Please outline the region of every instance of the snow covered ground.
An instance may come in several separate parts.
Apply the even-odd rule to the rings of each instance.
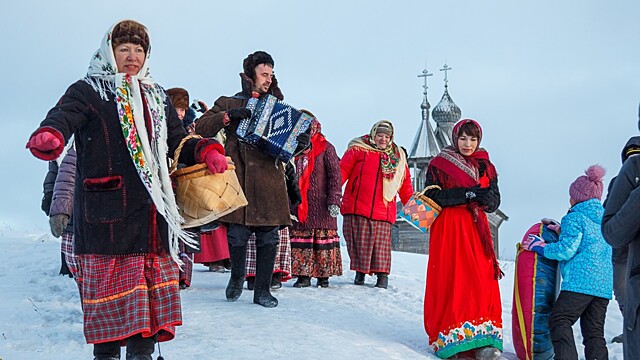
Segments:
[[[365,286],[356,286],[352,283],[354,272],[350,271],[346,248],[343,249],[344,276],[331,279],[331,288],[291,288],[293,281],[285,283],[283,288],[274,292],[280,305],[272,310],[252,304],[252,292],[246,290],[237,302],[230,303],[225,300],[224,291],[229,275],[209,272],[203,265],[195,265],[192,287],[182,292],[184,326],[178,327],[176,339],[160,346],[166,360],[187,359],[438,359],[429,348],[422,323],[423,299],[427,256],[394,252],[389,290],[373,288],[374,278],[367,277]],[[0,228],[1,257],[0,270],[0,360],[77,359],[92,359],[92,346],[85,344],[82,329],[82,315],[77,288],[70,278],[58,275],[61,243],[46,232],[22,233],[5,226]],[[506,275],[500,283],[503,309],[505,359],[516,360],[513,346],[511,328],[511,316],[514,262],[501,262]],[[609,306],[605,328],[607,341],[622,331],[622,318],[613,300]],[[610,359],[622,359],[622,344],[608,344]],[[584,357],[578,325],[574,329],[580,357]]]

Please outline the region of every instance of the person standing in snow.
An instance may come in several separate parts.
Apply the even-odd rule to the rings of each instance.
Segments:
[[[87,343],[92,344],[95,359],[120,359],[120,345],[126,345],[127,359],[138,360],[150,359],[156,342],[171,340],[175,335],[175,327],[182,324],[178,276],[179,270],[178,245],[180,241],[193,242],[180,227],[181,221],[168,172],[168,158],[187,135],[164,91],[149,75],[150,42],[147,27],[133,20],[124,20],[113,25],[106,33],[97,52],[92,56],[87,76],[71,85],[28,140],[27,147],[36,158],[49,161],[58,158],[70,137],[74,135],[77,155],[74,198],[74,249],[77,261],[84,321],[84,333]],[[227,165],[222,146],[213,139],[191,139],[185,142],[179,161],[187,165],[204,162],[213,173],[225,172]]]
[[[614,182],[612,187],[607,196],[605,209],[602,222],[602,230],[605,240],[617,251],[624,248],[628,248],[628,259],[624,278],[625,286],[623,313],[623,346],[625,359],[640,359],[640,301],[640,248],[640,193],[640,156],[636,156],[640,149],[631,146],[625,152],[626,159]],[[639,114],[639,129],[640,127],[640,112]]]
[[[341,183],[340,160],[333,146],[322,133],[320,123],[312,113],[306,110],[300,110],[313,117],[311,125],[311,146],[296,157],[295,162],[301,196],[301,203],[292,210],[297,219],[291,229],[292,274],[297,277],[294,287],[310,287],[312,277],[318,278],[316,286],[329,287],[329,277],[342,275],[342,261],[339,236],[337,230],[337,217],[340,211],[341,195]]]
[[[486,150],[479,147],[483,137],[482,128],[474,119],[462,119],[454,127],[452,133],[453,144],[444,148],[429,164],[426,175],[426,186],[438,186],[424,192],[426,196],[435,201],[442,209],[430,228],[430,242],[424,306],[424,326],[429,338],[429,343],[439,358],[456,357],[468,351],[477,359],[499,359],[503,348],[501,299],[498,281],[502,276],[495,253],[486,213],[498,209],[500,202],[497,173]]]
[[[274,62],[272,56],[263,51],[256,51],[245,58],[243,62],[243,72],[240,73],[242,90],[234,96],[221,96],[215,102],[213,107],[200,117],[196,123],[196,133],[205,136],[214,136],[224,129],[226,136],[225,150],[234,162],[238,179],[248,201],[248,205],[220,218],[219,221],[227,224],[227,234],[231,263],[231,275],[225,293],[227,301],[237,301],[241,296],[245,279],[245,273],[247,242],[252,233],[256,236],[256,275],[253,302],[268,308],[277,307],[278,301],[270,292],[271,281],[279,238],[278,231],[281,227],[291,225],[289,205],[283,165],[280,161],[274,165],[274,159],[265,152],[239,139],[236,132],[241,120],[251,117],[251,111],[245,107],[255,92],[260,98],[271,94],[280,100],[284,98],[273,73]],[[307,146],[309,140],[308,136],[304,139],[301,134],[298,139],[301,145]]]
[[[394,129],[391,121],[383,120],[374,124],[369,133],[351,140],[340,162],[341,176],[341,186],[346,183],[341,208],[343,219],[343,231],[350,259],[350,269],[357,271],[353,284],[364,285],[365,275],[374,273],[378,276],[375,286],[386,289],[388,285],[388,275],[391,269],[391,227],[396,221],[396,194],[400,194],[400,200],[404,204],[409,200],[413,192],[405,151],[394,143]]]
[[[579,318],[586,359],[608,359],[608,351],[604,335],[604,325],[608,303],[612,297],[613,285],[612,250],[603,237],[601,226],[604,210],[600,201],[604,186],[602,181],[605,171],[601,166],[593,165],[586,170],[584,175],[578,177],[571,185],[569,189],[571,209],[562,219],[559,228],[546,225],[551,229],[559,232],[559,240],[555,243],[547,243],[539,236],[531,235],[522,242],[525,249],[533,251],[549,259],[559,260],[562,277],[561,291],[553,306],[549,321],[549,329],[556,359],[578,359],[572,326]]]

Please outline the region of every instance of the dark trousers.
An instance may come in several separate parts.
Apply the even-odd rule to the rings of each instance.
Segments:
[[[621,248],[613,248],[612,254],[613,274],[614,295],[619,307],[621,312],[623,312],[624,306],[624,302],[626,283],[627,282],[626,275],[626,270],[628,255],[628,246]]]
[[[585,348],[585,355],[587,360],[603,360],[608,359],[608,352],[604,335],[604,325],[608,303],[608,299],[562,290],[554,305],[549,320],[549,326],[556,360],[577,360],[578,356],[574,339],[572,326],[579,318],[581,331]]]
[[[229,224],[227,228],[227,237],[229,246],[237,247],[240,246],[246,246],[247,243],[251,234],[255,232],[256,240],[256,247],[261,247],[265,245],[277,244],[279,241],[278,226],[254,227],[250,227],[238,224]]]

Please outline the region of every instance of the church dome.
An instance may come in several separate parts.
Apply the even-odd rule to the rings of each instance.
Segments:
[[[451,123],[455,123],[461,119],[461,109],[454,103],[449,94],[446,86],[445,91],[440,101],[434,108],[432,112],[432,117],[437,124]]]

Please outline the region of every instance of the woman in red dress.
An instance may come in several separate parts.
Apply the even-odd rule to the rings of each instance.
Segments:
[[[452,137],[453,145],[445,148],[430,162],[426,176],[426,184],[439,186],[424,193],[441,206],[442,210],[430,229],[430,244],[424,307],[424,323],[430,344],[439,358],[457,358],[459,354],[469,351],[477,359],[499,359],[503,348],[502,337],[501,303],[498,281],[502,276],[494,250],[486,212],[494,212],[500,204],[500,198],[495,167],[490,161],[487,151],[479,147],[483,130],[475,120],[463,119],[454,126]]]

